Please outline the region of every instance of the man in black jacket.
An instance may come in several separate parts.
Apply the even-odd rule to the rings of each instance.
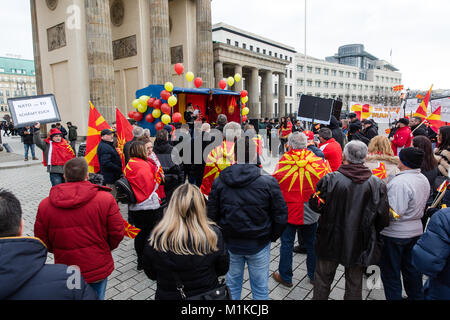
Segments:
[[[348,139],[349,143],[353,138],[353,135],[360,131],[362,129],[362,125],[360,120],[357,117],[356,113],[350,113],[348,116],[350,120],[350,121],[348,125]]]
[[[24,144],[24,153],[25,151],[24,157],[24,161],[28,161],[28,151],[31,150],[32,158],[34,160],[40,160],[36,157],[35,152],[35,145],[33,141],[33,132],[30,126],[27,126],[27,127],[19,129],[19,134],[22,138],[22,140]]]
[[[341,263],[345,268],[346,287],[344,300],[362,300],[362,282],[364,267],[377,264],[381,255],[381,240],[380,231],[390,224],[389,207],[386,185],[379,179],[372,175],[371,171],[363,165],[366,159],[368,149],[366,145],[360,141],[352,141],[345,146],[343,156],[343,164],[337,171],[327,175],[320,180],[316,187],[317,193],[311,197],[309,202],[311,209],[321,214],[321,218],[317,232],[315,248],[317,259],[313,300],[327,300],[337,267]]]
[[[113,145],[113,132],[109,129],[105,129],[101,131],[101,140],[98,146],[97,150],[97,154],[99,162],[100,168],[100,174],[102,174],[104,178],[104,182],[106,186],[112,189],[112,193],[115,198],[116,192],[114,184],[122,175],[122,162],[120,157]]]
[[[373,138],[378,135],[378,132],[374,124],[371,120],[366,119],[363,123],[363,129],[360,133],[366,138],[370,141]],[[363,142],[365,142],[364,140]]]
[[[68,139],[73,150],[75,154],[77,153],[76,150],[76,142],[78,137],[77,134],[77,126],[74,126],[71,122],[67,122],[67,126],[69,131],[68,135]]]
[[[427,127],[425,124],[419,125],[423,122],[422,118],[418,117],[412,117],[409,124],[412,133],[414,137],[419,136],[424,136],[428,137],[428,132]]]
[[[269,300],[269,294],[268,286],[270,257],[270,243],[276,241],[282,234],[287,224],[287,206],[277,181],[274,177],[267,175],[262,175],[261,169],[257,166],[257,148],[255,143],[246,136],[238,140],[234,150],[237,155],[237,164],[231,166],[222,171],[220,175],[214,182],[209,196],[207,208],[209,218],[217,223],[221,227],[230,256],[230,267],[226,277],[227,283],[230,288],[233,300],[241,300],[244,266],[246,261],[249,267],[249,275],[253,298],[257,300]]]
[[[98,300],[95,291],[86,283],[78,269],[61,264],[46,264],[47,250],[42,241],[37,238],[23,237],[23,224],[21,204],[17,198],[10,192],[0,189],[0,271],[0,300]]]

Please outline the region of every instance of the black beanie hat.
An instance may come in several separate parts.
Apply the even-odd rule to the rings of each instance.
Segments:
[[[421,168],[424,157],[424,153],[425,152],[420,149],[412,147],[408,147],[401,150],[399,154],[400,161],[406,166],[412,169],[416,169]]]
[[[402,118],[398,120],[398,122],[403,124],[407,126],[409,125],[409,120],[405,118]]]

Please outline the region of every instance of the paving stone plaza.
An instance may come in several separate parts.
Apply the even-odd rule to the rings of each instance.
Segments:
[[[38,206],[41,200],[48,196],[51,186],[48,174],[41,164],[41,160],[27,163],[23,161],[23,145],[20,141],[20,137],[4,137],[3,142],[11,146],[16,154],[9,154],[4,151],[0,153],[0,188],[6,188],[13,192],[21,201],[25,225],[24,236],[33,236],[33,227]],[[137,264],[133,241],[126,236],[117,249],[113,251],[115,270],[109,277],[105,299],[114,300],[153,300],[156,288],[156,282],[148,279],[143,271],[137,271]],[[309,282],[306,273],[306,255],[295,253],[293,257],[293,288],[287,288],[277,282],[270,277],[269,282],[270,298],[274,300],[311,300],[313,287]],[[343,300],[345,284],[344,268],[339,265],[329,299],[336,300]],[[380,279],[381,289],[368,290],[366,277],[363,283],[363,299],[370,300],[384,300],[385,298]],[[280,240],[272,244],[271,254],[270,273],[278,269],[280,246]],[[247,269],[244,274],[244,281],[242,293],[242,300],[252,300]],[[124,218],[127,219],[127,206],[120,205],[121,212]],[[53,263],[53,254],[48,254],[48,263]],[[42,159],[42,151],[36,151],[37,158]],[[26,165],[30,165],[26,167],[16,167]]]

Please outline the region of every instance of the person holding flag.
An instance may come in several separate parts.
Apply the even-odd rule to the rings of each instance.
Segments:
[[[50,130],[49,136],[46,140],[42,140],[40,136],[40,123],[38,122],[34,126],[35,130],[33,134],[33,142],[44,152],[43,161],[43,165],[47,167],[47,172],[49,172],[51,184],[55,186],[64,182],[64,166],[66,162],[76,157],[75,154],[69,143],[64,139],[60,130],[56,128]]]
[[[378,177],[387,184],[395,175],[399,173],[398,165],[399,161],[398,157],[394,156],[389,139],[384,136],[376,136],[370,141],[368,148],[368,153],[365,165],[367,167],[372,171],[374,175]]]
[[[100,168],[100,172],[104,177],[104,181],[105,185],[112,189],[112,193],[115,198],[116,190],[114,184],[122,175],[122,161],[117,151],[114,147],[114,140],[113,136],[114,132],[110,129],[105,129],[101,131],[101,140],[97,148],[97,155],[99,162]]]
[[[411,146],[411,144],[413,136],[411,130],[409,126],[409,120],[405,118],[400,118],[397,124],[397,129],[393,137],[390,138],[392,150],[393,150],[395,156],[397,156],[399,153],[401,149],[406,148]]]

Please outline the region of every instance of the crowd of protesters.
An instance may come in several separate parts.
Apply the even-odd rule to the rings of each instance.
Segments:
[[[421,119],[400,119],[388,137],[379,134],[376,122],[349,114],[349,121],[340,121],[333,116],[329,125],[314,125],[307,131],[303,123],[289,117],[258,120],[258,130],[266,129],[266,137],[257,134],[253,124],[229,122],[221,115],[215,125],[199,120],[189,107],[185,114],[188,121],[176,129],[166,126],[150,139],[148,130],[134,126],[133,140],[124,145],[124,167],[112,129],[103,129],[97,151],[100,169],[96,176],[89,174],[86,159],[76,157],[70,142],[76,141],[76,128],[69,124],[69,132],[58,127],[52,128],[46,141],[40,138],[39,123],[28,133],[38,147],[44,151],[44,162],[52,184],[49,196],[40,203],[34,225],[34,238],[23,237],[23,221],[20,203],[12,193],[0,189],[0,267],[7,271],[0,274],[0,299],[104,299],[108,277],[115,268],[111,251],[118,247],[126,232],[117,200],[127,198],[129,223],[142,230],[134,240],[138,268],[157,283],[155,300],[176,300],[203,295],[221,286],[219,277],[224,276],[230,293],[229,299],[241,300],[246,263],[253,300],[269,300],[269,277],[284,286],[293,287],[294,253],[306,253],[307,278],[313,286],[313,300],[327,300],[339,264],[345,268],[345,299],[362,300],[363,281],[369,266],[379,266],[386,300],[450,299],[450,209],[445,209],[450,200],[445,184],[450,166],[450,127],[441,127],[437,133],[421,124]],[[80,268],[82,285],[76,290],[68,290],[62,285],[67,279],[66,268],[75,265]],[[266,175],[260,163],[263,147],[276,154],[278,161],[274,171]],[[271,247],[280,240],[278,269],[270,275]],[[174,161],[174,152],[182,159],[187,145],[191,150],[191,161]],[[209,142],[218,138],[211,129],[220,130],[220,141],[214,149],[208,150]],[[44,264],[47,251],[54,254],[57,265]],[[128,183],[131,192],[124,197],[123,181]],[[184,141],[192,133],[191,141]],[[444,183],[443,191],[436,191]]]

